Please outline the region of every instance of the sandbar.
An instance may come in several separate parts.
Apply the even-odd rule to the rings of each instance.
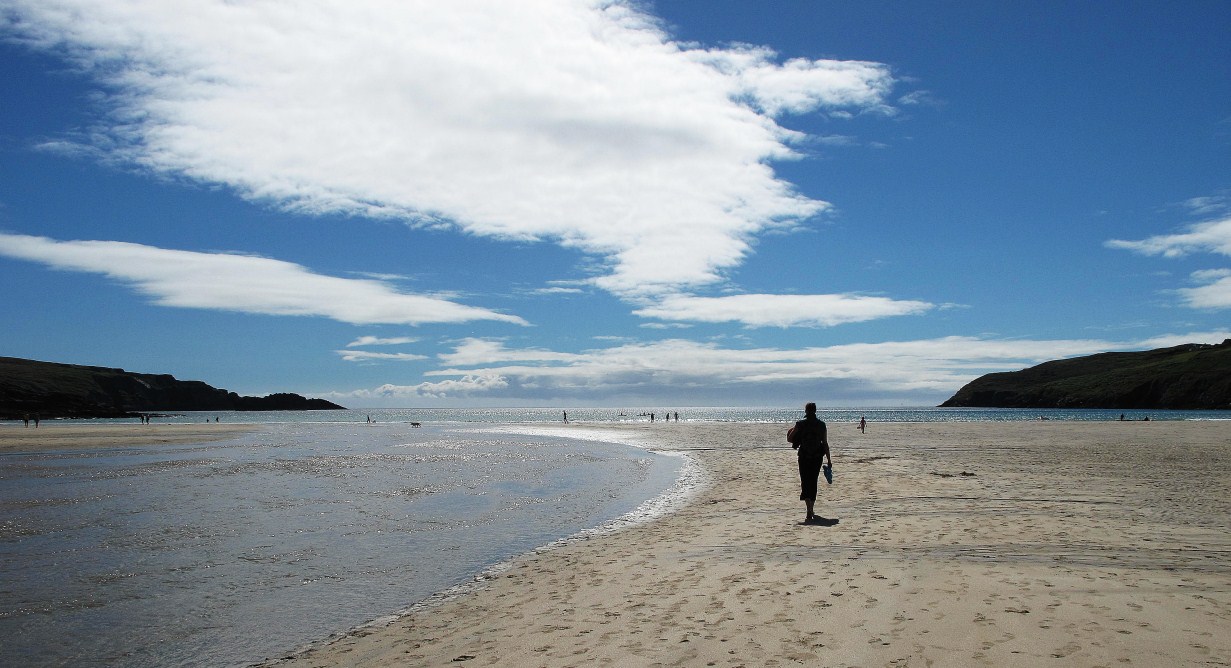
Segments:
[[[62,424],[45,419],[38,427],[24,427],[19,424],[0,425],[0,453],[27,452],[105,448],[146,445],[202,443],[230,438],[258,429],[260,425],[207,423],[195,424],[103,424],[93,425],[76,423]]]
[[[1231,653],[1231,422],[1043,422],[873,424],[862,434],[851,424],[829,425],[836,460],[834,484],[823,486],[816,507],[827,523],[804,525],[793,453],[784,441],[786,425],[694,423],[561,426],[561,434],[612,436],[658,449],[688,451],[705,470],[708,481],[683,508],[657,520],[525,555],[466,594],[324,640],[309,650],[268,662],[278,666],[787,666],[1011,666],[1228,665]]]

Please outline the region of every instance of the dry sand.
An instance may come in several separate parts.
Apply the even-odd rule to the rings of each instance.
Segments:
[[[841,666],[1227,666],[1231,660],[1231,422],[872,424],[864,435],[850,425],[829,425],[836,456],[834,484],[822,488],[817,513],[838,522],[830,526],[803,525],[793,453],[785,444],[785,425],[672,424],[560,428],[566,433],[617,431],[622,439],[666,449],[691,450],[711,479],[684,509],[658,520],[523,557],[474,591],[383,624],[357,630],[276,666],[773,666],[796,665]]]
[[[24,427],[18,424],[0,425],[0,453],[28,452],[44,450],[95,448],[110,448],[141,445],[208,442],[232,437],[242,433],[258,429],[259,425],[213,424],[101,424],[97,425],[59,424],[53,421],[43,420],[39,427]]]

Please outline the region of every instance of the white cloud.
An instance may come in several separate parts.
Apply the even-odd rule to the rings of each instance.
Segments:
[[[37,48],[63,53],[107,86],[112,112],[82,140],[120,162],[205,183],[227,185],[244,197],[299,212],[387,216],[422,225],[451,225],[473,235],[553,241],[582,251],[607,264],[595,284],[624,297],[671,293],[717,282],[750,252],[749,239],[766,230],[812,217],[828,208],[775,176],[769,161],[796,157],[790,143],[804,138],[776,123],[777,114],[823,111],[836,119],[868,112],[892,114],[886,102],[896,81],[886,65],[856,61],[781,59],[765,47],[705,49],[675,42],[632,1],[538,0],[532,2],[319,0],[312,3],[132,0],[5,0],[0,28]]]
[[[1152,349],[1172,347],[1184,344],[1196,343],[1203,344],[1219,344],[1226,340],[1231,339],[1231,330],[1223,330],[1207,332],[1192,332],[1184,334],[1168,334],[1155,337],[1139,342],[1133,349]]]
[[[435,398],[452,397],[488,393],[505,388],[508,384],[507,380],[501,377],[492,375],[465,375],[458,379],[435,382],[427,382],[409,386],[389,384],[384,385],[371,392],[353,393],[349,396],[402,399],[422,397]]]
[[[409,353],[387,353],[367,351],[349,350],[339,350],[334,352],[343,358],[344,361],[358,362],[363,362],[375,360],[404,361],[415,361],[429,359],[427,356]]]
[[[428,296],[403,293],[375,280],[338,278],[314,273],[299,265],[274,259],[229,253],[208,253],[167,249],[116,241],[58,241],[42,237],[0,233],[0,255],[46,264],[56,269],[101,274],[132,287],[158,305],[273,315],[317,316],[354,324],[394,324],[453,323],[487,320],[526,324],[521,318]]]
[[[494,375],[539,386],[550,385],[564,388],[601,387],[616,391],[622,386],[657,384],[684,387],[722,383],[776,383],[792,381],[856,380],[894,391],[921,389],[942,390],[957,387],[982,372],[1020,368],[1055,357],[1092,353],[1114,347],[1106,341],[1013,341],[985,340],[968,337],[950,337],[932,340],[846,345],[789,350],[772,348],[735,349],[683,340],[629,344],[575,354],[509,349],[499,342],[471,340],[459,347],[466,354],[441,358],[460,367],[427,372],[428,376]]]
[[[1212,270],[1204,270],[1193,272],[1190,277],[1194,282],[1206,283],[1213,282],[1231,276],[1231,269],[1214,269]]]
[[[467,338],[456,345],[453,352],[439,355],[444,364],[461,365],[486,364],[511,361],[530,362],[571,362],[577,360],[579,356],[571,353],[562,353],[533,348],[529,349],[510,350],[504,347],[503,343],[496,340],[476,338]]]
[[[364,346],[395,345],[414,343],[420,339],[412,337],[400,337],[382,338],[374,336],[362,336],[345,345],[347,348]]]
[[[924,340],[840,345],[799,349],[763,348],[735,349],[683,340],[622,344],[575,353],[511,348],[496,340],[468,339],[458,343],[453,354],[441,355],[442,363],[454,365],[425,374],[448,379],[415,385],[386,385],[376,389],[327,396],[336,400],[471,397],[483,396],[524,400],[557,397],[576,401],[586,397],[646,397],[662,393],[677,401],[682,397],[708,397],[727,388],[735,396],[795,389],[815,393],[828,387],[859,388],[862,396],[932,398],[939,402],[973,379],[986,373],[1017,370],[1051,360],[1116,350],[1143,350],[1189,343],[1219,343],[1231,337],[1231,330],[1158,336],[1144,341],[1118,342],[1103,340],[1008,340],[958,336]]]
[[[1134,251],[1146,255],[1159,255],[1169,258],[1177,258],[1200,252],[1231,256],[1231,217],[1192,225],[1183,233],[1150,237],[1139,241],[1112,240],[1105,243],[1109,247]],[[1190,276],[1194,282],[1203,284],[1198,287],[1177,289],[1175,293],[1180,295],[1186,305],[1193,308],[1214,309],[1231,308],[1231,270],[1216,269],[1195,272]],[[1221,198],[1199,198],[1188,203],[1193,208],[1203,207],[1207,209],[1221,205]]]
[[[1137,241],[1111,240],[1105,243],[1108,247],[1133,251],[1146,255],[1160,255],[1170,258],[1180,257],[1199,252],[1205,252],[1231,256],[1231,217],[1226,219],[1205,222],[1189,226],[1186,232],[1172,235],[1160,235]]]
[[[553,286],[536,289],[531,291],[532,294],[543,295],[565,295],[582,294],[585,292],[580,288],[576,288]]]
[[[1194,282],[1204,284],[1194,288],[1183,288],[1176,291],[1183,297],[1187,305],[1193,308],[1216,309],[1231,308],[1231,270],[1224,269],[1194,272],[1191,277]]]
[[[749,97],[757,108],[772,116],[784,113],[805,113],[821,107],[866,109],[888,114],[895,112],[883,101],[892,88],[893,81],[885,65],[872,62],[792,59],[780,65],[773,62],[777,54],[766,47],[745,47],[718,50],[694,51],[690,55],[713,66],[736,82],[741,93]]]
[[[636,315],[670,321],[715,322],[739,322],[751,327],[786,327],[803,326],[826,327],[894,316],[921,314],[934,308],[933,304],[917,301],[902,301],[879,297],[837,294],[829,295],[798,295],[742,294],[717,297],[699,297],[684,295],[670,296],[635,311]]]
[[[1007,341],[954,337],[933,340],[843,345],[792,350],[772,348],[735,349],[683,340],[628,344],[576,354],[509,349],[499,342],[470,340],[460,347],[466,354],[445,357],[443,361],[467,368],[450,368],[427,372],[428,376],[498,376],[518,385],[567,390],[602,388],[606,393],[658,385],[680,389],[718,385],[771,384],[809,381],[855,381],[888,392],[923,390],[938,392],[952,391],[982,373],[1020,368],[1058,357],[1100,352],[1115,346],[1107,341]]]

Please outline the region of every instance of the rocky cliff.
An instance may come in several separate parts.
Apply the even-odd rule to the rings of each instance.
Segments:
[[[1021,371],[987,374],[967,384],[940,406],[947,407],[1166,409],[1231,409],[1231,339],[1217,345],[1189,344],[1169,348],[1138,352],[1108,353],[1048,362]]]
[[[0,356],[0,418],[14,419],[26,414],[39,414],[42,418],[63,417],[121,417],[143,412],[289,410],[318,410],[344,408],[322,399],[308,399],[296,394],[273,394],[266,397],[246,397],[196,381],[180,381],[169,375],[132,373],[122,369],[61,364]]]

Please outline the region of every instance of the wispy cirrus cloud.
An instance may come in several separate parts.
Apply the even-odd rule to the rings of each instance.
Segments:
[[[1215,217],[1219,215],[1225,215],[1231,208],[1231,194],[1224,192],[1213,195],[1191,198],[1182,203],[1193,215],[1207,217]]]
[[[318,274],[296,264],[268,258],[230,253],[211,253],[166,249],[133,243],[110,241],[61,241],[35,236],[0,233],[0,256],[42,263],[55,269],[100,274],[128,286],[162,306],[203,309],[281,316],[317,316],[354,324],[398,324],[453,323],[488,320],[525,325],[523,318],[465,305],[432,296],[403,293],[380,281],[342,278]]]
[[[465,2],[320,0],[309,4],[204,0],[187,4],[136,0],[4,0],[0,30],[34,48],[61,53],[106,88],[110,114],[76,140],[108,159],[160,174],[227,186],[246,198],[295,212],[383,217],[502,239],[549,241],[582,251],[598,262],[593,284],[624,297],[680,293],[720,281],[750,253],[750,239],[766,230],[803,221],[826,210],[828,203],[803,195],[775,174],[770,162],[798,157],[792,145],[805,137],[779,124],[782,115],[821,112],[836,118],[894,112],[887,101],[897,83],[888,66],[873,62],[782,58],[770,49],[752,46],[707,49],[677,42],[635,2],[575,0]]]
[[[1175,234],[1159,235],[1136,241],[1122,240],[1111,240],[1106,243],[1107,247],[1132,251],[1145,255],[1155,255],[1173,259],[1199,253],[1207,253],[1231,257],[1231,217],[1190,225],[1183,231]],[[1193,308],[1214,309],[1231,308],[1231,270],[1221,269],[1196,271],[1189,277],[1198,287],[1177,289],[1173,291],[1180,296],[1185,305]],[[1219,198],[1197,198],[1186,203],[1195,211],[1207,211],[1225,208],[1225,199]]]
[[[344,361],[355,362],[382,361],[418,361],[430,358],[424,355],[409,353],[390,353],[344,349],[335,351]]]
[[[794,327],[799,326],[828,327],[895,316],[922,314],[935,308],[934,304],[918,301],[894,300],[883,297],[839,294],[820,295],[741,294],[716,297],[702,297],[687,295],[673,295],[636,310],[634,314],[644,317],[670,321],[710,322],[737,322],[752,327]]]
[[[1126,240],[1110,240],[1106,242],[1107,247],[1132,251],[1146,255],[1159,255],[1170,258],[1174,258],[1200,252],[1212,253],[1231,256],[1231,217],[1192,225],[1183,232],[1174,234],[1153,236],[1143,240],[1134,241]]]
[[[384,338],[368,335],[370,336],[362,336],[347,344],[347,348],[366,346],[397,345],[403,345],[417,342],[420,339],[413,337],[390,337]]]
[[[559,363],[572,363],[581,358],[580,354],[559,352],[535,348],[507,349],[502,341],[482,338],[468,338],[459,342],[454,348],[453,352],[440,355],[440,360],[445,364],[461,366],[472,365],[487,365],[505,362]]]

